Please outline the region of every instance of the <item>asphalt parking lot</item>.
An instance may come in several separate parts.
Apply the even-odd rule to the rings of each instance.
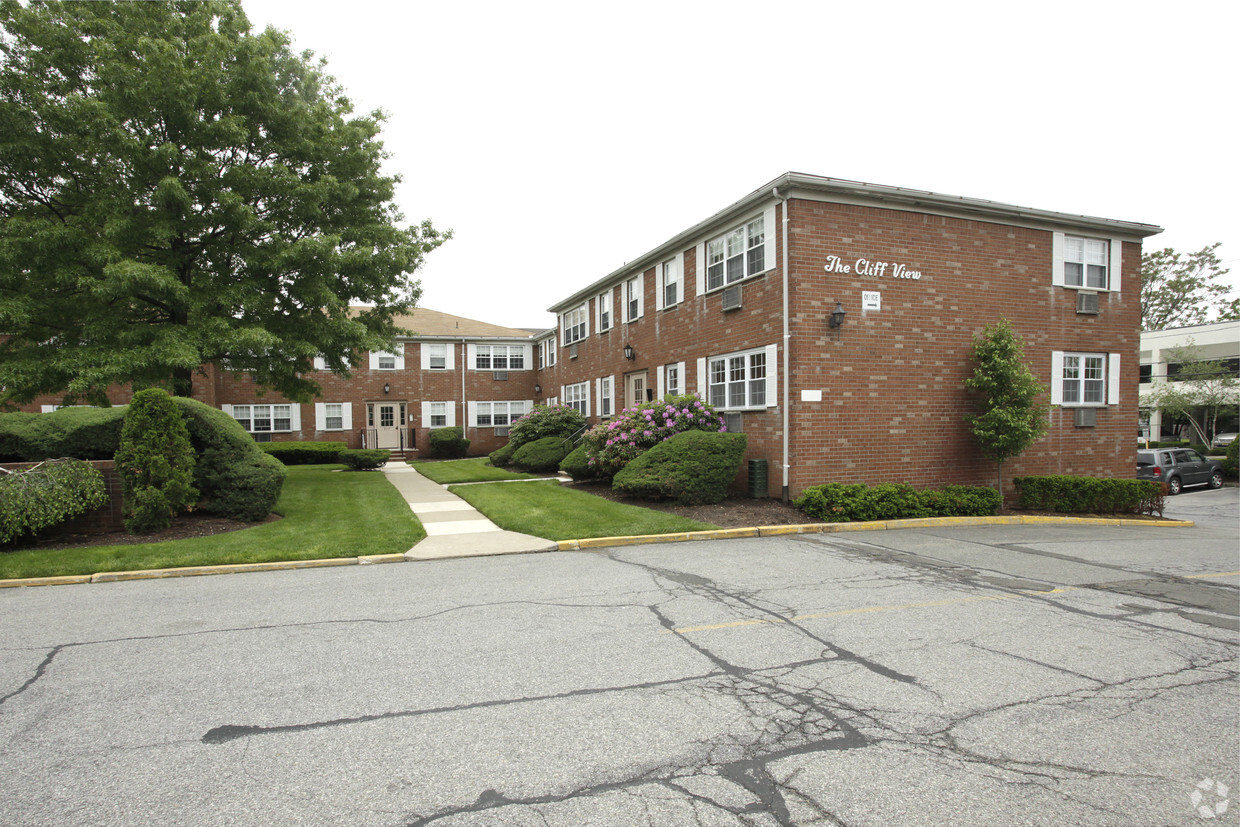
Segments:
[[[1240,685],[1240,489],[1188,493],[1169,501],[1168,515],[1195,519],[1197,528],[1002,526],[774,537],[400,564],[0,591],[4,633],[0,645],[0,824],[717,825],[842,824],[1225,824],[1239,821]]]

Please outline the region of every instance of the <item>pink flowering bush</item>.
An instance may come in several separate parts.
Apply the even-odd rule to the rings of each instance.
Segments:
[[[693,430],[716,432],[726,432],[723,417],[696,395],[669,397],[623,410],[609,422],[598,424],[584,435],[583,442],[587,450],[587,466],[598,475],[610,477],[646,450],[667,440],[678,433]]]

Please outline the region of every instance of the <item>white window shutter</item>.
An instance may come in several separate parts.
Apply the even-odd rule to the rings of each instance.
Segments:
[[[778,389],[778,374],[777,367],[778,345],[772,344],[765,347],[766,367],[766,407],[775,407],[778,403],[777,393]]]
[[[655,307],[656,311],[664,309],[665,304],[664,298],[665,294],[665,283],[664,266],[662,262],[655,265]]]
[[[531,344],[521,345],[523,356],[523,364],[526,370],[533,369],[534,365],[534,346]]]
[[[657,399],[662,399],[664,396],[666,391],[665,380],[665,367],[662,365],[658,365],[656,372],[656,395]]]
[[[560,389],[559,399],[564,399],[566,395],[565,392],[565,386],[560,386],[559,391]]]
[[[1108,355],[1107,405],[1119,405],[1120,383],[1120,368],[1121,358],[1120,354],[1113,353]]]
[[[348,402],[344,402],[341,406],[342,416],[342,429],[349,432],[352,428],[352,403]]]
[[[221,410],[230,416],[233,416],[233,405],[229,404],[221,405]],[[44,412],[48,412],[52,406],[43,406]]]
[[[704,242],[698,244],[695,249],[695,274],[696,296],[702,296],[706,291],[706,245]]]
[[[1110,270],[1109,289],[1114,292],[1119,292],[1121,288],[1122,256],[1122,241],[1116,239],[1111,241]]]
[[[1060,351],[1052,351],[1052,358],[1051,381],[1051,401],[1052,405],[1062,405],[1063,401],[1063,378],[1064,352]]]
[[[477,402],[473,401],[469,401],[467,404],[467,423],[469,427],[477,427]]]
[[[423,401],[421,404],[421,422],[423,427],[429,427],[431,420],[431,402],[427,401]]]
[[[609,378],[610,382],[611,396],[611,411],[613,416],[618,413],[618,396],[615,376],[611,375]]]
[[[456,404],[455,402],[447,402],[445,405],[445,419],[446,427],[454,427],[457,425],[455,416]]]
[[[595,398],[601,400],[602,396],[601,378],[594,379],[594,392]],[[600,416],[601,414],[601,404],[600,406]]]
[[[1065,286],[1064,268],[1065,250],[1065,234],[1061,232],[1054,232],[1052,236],[1052,284],[1058,286]]]
[[[687,378],[684,361],[677,363],[677,374],[679,386],[678,391],[679,395],[685,395],[687,392],[686,388]]]
[[[636,278],[637,318],[641,318],[644,314],[644,273],[639,273]]]
[[[776,266],[776,246],[777,228],[775,215],[776,211],[774,204],[764,211],[764,270],[773,270]],[[785,209],[788,202],[784,201]]]
[[[326,430],[326,403],[314,403],[315,419],[315,430],[320,431]]]
[[[477,362],[477,344],[466,344],[466,362],[465,369],[470,370],[475,369]]]
[[[419,344],[420,358],[420,369],[425,371],[430,369],[430,365],[431,347],[430,343],[423,342]]]
[[[321,356],[315,356],[313,360],[313,366],[316,371],[325,371],[327,368],[325,357]]]
[[[395,353],[395,362],[396,370],[405,370],[405,344],[401,343],[397,343],[397,347]]]
[[[706,358],[698,358],[696,367],[698,395],[704,400],[708,400],[708,387],[707,364]]]
[[[297,432],[301,430],[301,405],[293,402],[290,406],[290,431]]]
[[[376,351],[369,351],[369,370],[377,370],[379,366],[379,357],[380,353]]]
[[[445,370],[455,370],[455,359],[456,345],[452,343],[446,343],[445,348]]]

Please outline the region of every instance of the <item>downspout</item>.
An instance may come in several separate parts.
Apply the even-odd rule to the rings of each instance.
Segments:
[[[467,401],[466,396],[467,346],[463,338],[459,343],[461,348],[459,366],[461,378],[461,404],[462,430],[463,436],[467,439],[469,438],[468,413]]]
[[[771,191],[781,206],[782,244],[782,339],[783,348],[782,369],[782,459],[781,463],[782,477],[781,499],[786,504],[790,499],[790,463],[789,440],[790,416],[790,366],[789,273],[789,250],[788,245],[789,235],[788,200],[775,188]]]

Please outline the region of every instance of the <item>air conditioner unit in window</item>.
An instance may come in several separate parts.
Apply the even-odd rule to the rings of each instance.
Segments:
[[[724,413],[725,426],[728,433],[743,433],[743,419],[741,413]]]
[[[1077,314],[1088,315],[1099,315],[1099,297],[1097,293],[1078,291],[1077,296],[1077,303],[1076,310]]]
[[[494,371],[493,374],[493,381],[507,381],[508,377],[508,371]]]
[[[576,359],[578,356],[578,346],[575,344],[570,347],[570,359]]]
[[[494,429],[495,436],[500,437],[505,437],[509,436],[510,430],[509,426],[496,426]]]
[[[741,285],[734,285],[723,290],[722,297],[722,307],[723,311],[727,311],[741,309],[742,305]]]
[[[1088,407],[1090,408],[1075,408],[1075,423],[1076,427],[1096,427],[1096,408]]]

